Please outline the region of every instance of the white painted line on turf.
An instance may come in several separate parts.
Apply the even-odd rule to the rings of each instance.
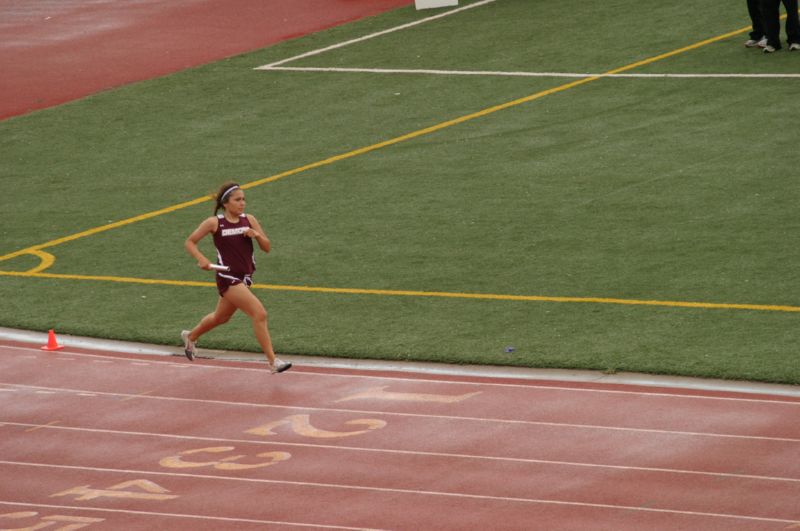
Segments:
[[[710,513],[695,511],[684,511],[673,509],[665,509],[559,500],[496,496],[451,492],[377,487],[357,485],[351,485],[252,478],[169,472],[91,467],[39,463],[8,461],[1,460],[0,465],[41,468],[54,468],[105,473],[165,476],[170,477],[184,477],[194,479],[205,479],[219,481],[230,481],[270,485],[286,485],[317,488],[395,494],[404,494],[490,501],[524,503],[529,504],[600,508],[605,509],[651,513],[671,514],[776,523],[794,524],[797,520],[787,520],[774,518],[718,513]]]
[[[361,452],[416,456],[498,462],[505,462],[619,470],[691,475],[740,479],[800,483],[800,478],[769,476],[681,469],[617,465],[509,457],[409,450],[317,444],[251,439],[240,439],[220,437],[196,436],[147,432],[139,432],[57,425],[44,425],[15,422],[0,422],[0,426],[33,427],[40,427],[47,430],[70,431],[85,433],[146,437],[191,441],[233,444],[250,444],[264,446],[296,447],[351,452]]]
[[[365,528],[358,528],[319,524],[310,524],[294,522],[221,517],[205,515],[196,515],[176,513],[162,513],[147,511],[141,511],[82,506],[75,506],[21,502],[8,500],[0,501],[0,505],[30,507],[48,509],[65,509],[86,512],[97,511],[105,513],[113,513],[177,518],[253,524],[319,528],[359,531],[375,531]],[[59,529],[77,529],[77,527],[67,526]],[[27,529],[40,529],[36,527]]]
[[[368,415],[381,415],[416,418],[502,424],[558,427],[575,429],[598,430],[684,436],[780,442],[800,443],[800,438],[793,438],[686,431],[581,424],[481,417],[450,415],[438,415],[417,413],[318,407],[313,406],[269,404],[245,402],[150,395],[142,394],[104,392],[78,389],[45,387],[1,382],[0,383],[35,392],[40,389],[75,394],[92,392],[98,395],[119,398],[128,401],[134,398],[152,400],[221,405],[235,407],[329,412],[340,413],[354,413]]]
[[[480,76],[555,78],[676,78],[699,79],[767,79],[800,78],[800,74],[794,73],[760,73],[756,74],[734,73],[608,73],[527,72],[513,71],[474,71],[452,70],[418,69],[355,68],[335,67],[287,67],[267,65],[258,69],[264,70],[310,72],[339,73],[405,74],[452,76]]]
[[[432,380],[409,377],[327,373],[306,370],[282,374],[281,377],[298,377],[305,375],[333,378],[368,379],[375,380],[411,382],[430,382],[443,385],[478,386],[527,389],[552,390],[571,392],[645,396],[706,400],[729,401],[771,404],[785,404],[800,406],[800,401],[774,400],[736,397],[725,397],[656,392],[631,391],[542,385],[530,385],[490,382],[479,382],[444,380]],[[704,380],[685,378],[697,382],[693,385],[676,385],[668,381],[658,381],[656,377],[651,375],[644,380],[636,381],[627,380],[623,377],[613,381],[606,377],[603,382],[596,379],[575,379],[571,381],[621,385],[634,385],[708,391],[749,393],[779,396],[800,397],[800,391],[793,386],[773,384],[763,384],[726,382],[717,386],[703,385]],[[427,371],[418,369],[405,371],[395,364],[382,364],[374,361],[368,366],[331,363],[322,366],[358,370],[402,371],[401,372],[487,378],[494,376],[484,373],[492,367],[480,367],[478,372],[470,372],[454,370]],[[181,362],[160,362],[157,366],[167,365],[172,368],[185,369],[249,371],[264,373],[265,368],[232,367]],[[569,380],[569,378],[548,378],[537,375],[528,377],[517,374],[503,374],[495,377],[513,379]],[[116,361],[130,361],[129,359],[97,354],[70,353],[71,356],[110,359]],[[0,346],[3,349],[25,350],[42,353],[39,349],[14,346]]]
[[[497,0],[484,0],[478,2],[409,23],[354,39],[319,49],[308,52],[255,68],[255,70],[261,70],[270,69],[276,66],[304,58],[321,54],[329,51],[375,38],[398,31],[404,30],[415,26],[456,14],[463,11],[488,4]]]

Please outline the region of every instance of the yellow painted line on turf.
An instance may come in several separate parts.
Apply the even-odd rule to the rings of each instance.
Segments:
[[[26,254],[35,254],[42,249],[55,246],[88,236],[94,235],[103,232],[155,217],[212,200],[212,196],[205,196],[161,209],[97,227],[84,231],[36,245],[1,256],[0,257],[0,262]]]
[[[800,306],[726,303],[648,300],[592,297],[570,297],[451,292],[346,288],[261,284],[254,284],[251,288],[277,291],[335,294],[420,297],[477,300],[532,302],[577,303],[646,306],[681,308],[763,311],[780,312],[793,312],[800,313]],[[16,272],[0,271],[0,276],[7,276],[69,280],[78,280],[157,285],[208,287],[216,287],[215,282],[189,281],[108,276],[43,273]]]
[[[394,138],[319,161],[275,175],[245,184],[242,188],[250,188],[273,182],[292,175],[335,163],[409,140],[436,132],[443,129],[494,113],[502,110],[569,89],[599,78],[595,77],[575,81],[512,101],[501,104],[450,120]]]
[[[7,271],[0,271],[0,276],[24,277],[66,280],[81,280],[124,283],[129,283],[151,285],[187,286],[196,287],[216,287],[214,282],[172,280],[160,279],[151,279],[131,277],[106,276],[98,275],[57,274],[41,272],[33,273],[29,272]]]
[[[348,288],[332,288],[303,286],[267,285],[253,284],[254,288],[273,290],[366,295],[429,297],[509,301],[537,302],[581,303],[658,306],[667,307],[714,309],[729,309],[767,311],[800,312],[800,306],[723,303],[691,302],[587,297],[569,297],[495,294],[394,290],[383,290]]]
[[[55,261],[55,256],[49,253],[43,251],[37,250],[33,250],[28,253],[33,254],[40,258],[41,262],[38,266],[29,270],[28,273],[37,273],[42,271],[50,267]]]
[[[751,27],[745,27],[711,38],[662,54],[615,69],[609,71],[604,74],[615,74],[623,72],[643,66],[687,52],[717,42],[751,31]]]
[[[378,143],[351,151],[244,184],[241,188],[248,189],[331,164],[426,135],[469,121],[570,89],[603,78],[603,74],[581,79],[472,113]],[[172,212],[211,200],[210,196],[205,196],[172,206],[101,226],[4,255],[0,257],[0,262],[25,254],[51,247]],[[750,28],[743,28],[637,62],[605,72],[604,74],[615,74],[653,63],[746,32]]]

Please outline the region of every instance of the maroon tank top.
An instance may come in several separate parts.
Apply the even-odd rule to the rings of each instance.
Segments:
[[[229,222],[223,214],[218,214],[219,227],[213,235],[214,244],[217,250],[218,263],[229,267],[232,274],[241,275],[250,275],[256,270],[252,239],[243,235],[250,227],[250,223],[246,215],[242,214],[236,223]]]

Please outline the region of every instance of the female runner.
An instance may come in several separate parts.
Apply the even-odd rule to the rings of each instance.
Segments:
[[[229,182],[223,185],[217,193],[214,216],[207,218],[189,236],[185,242],[185,248],[197,261],[198,268],[212,270],[211,263],[199,249],[197,243],[211,232],[217,252],[217,266],[230,268],[226,271],[216,270],[216,283],[220,297],[214,312],[207,314],[191,331],[185,330],[181,333],[187,358],[194,360],[197,341],[203,334],[228,321],[238,308],[250,317],[256,337],[265,354],[271,373],[282,373],[293,365],[280,360],[275,356],[267,324],[267,313],[262,303],[250,290],[255,263],[253,239],[266,254],[270,251],[270,241],[254,216],[244,213],[246,203],[244,192],[236,183]]]

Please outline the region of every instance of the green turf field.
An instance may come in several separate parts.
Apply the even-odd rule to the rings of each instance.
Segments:
[[[275,347],[279,353],[630,371],[800,383],[797,333],[800,314],[797,126],[800,122],[800,78],[740,76],[800,74],[800,55],[783,51],[769,56],[745,48],[746,7],[723,0],[702,2],[497,0],[479,7],[279,65],[285,68],[391,69],[395,73],[253,69],[445,12],[402,9],[230,59],[0,122],[0,177],[4,185],[4,220],[0,227],[0,326],[172,344],[216,303],[212,274],[199,270],[183,249],[183,240],[212,209],[211,201],[198,201],[229,178],[247,184],[248,211],[258,217],[273,242],[273,253],[259,256],[256,292],[268,308]],[[240,316],[201,339],[200,347],[257,350],[247,318]],[[532,73],[694,74],[698,77],[533,77]],[[523,72],[529,75],[455,75],[452,71]]]

